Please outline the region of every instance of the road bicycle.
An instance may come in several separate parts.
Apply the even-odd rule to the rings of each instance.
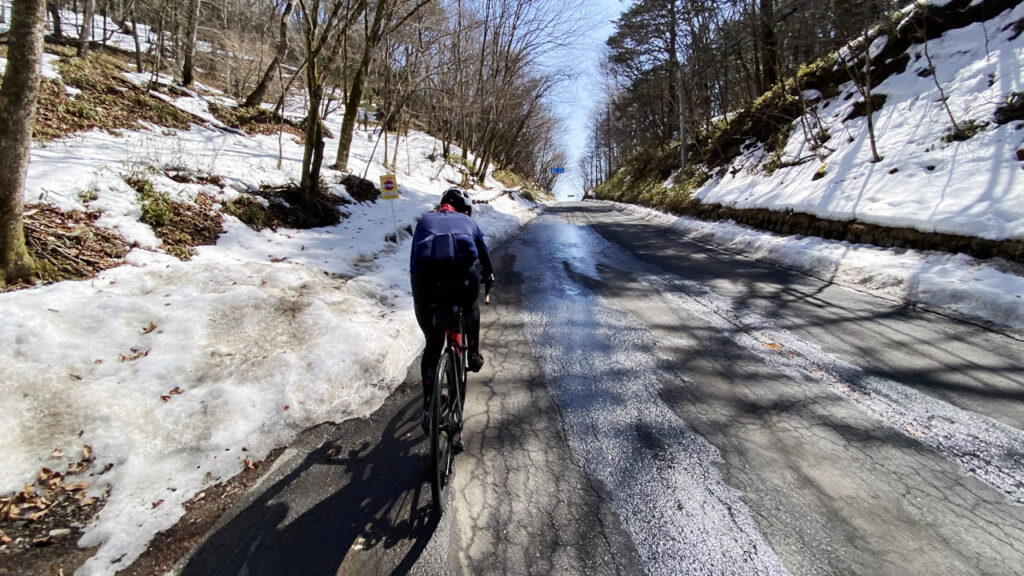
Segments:
[[[456,305],[442,305],[435,310],[433,320],[435,328],[444,330],[444,344],[437,368],[434,388],[430,404],[428,429],[430,441],[432,498],[434,505],[433,512],[439,517],[443,511],[442,494],[451,477],[456,446],[461,446],[461,438],[469,356],[468,342],[466,337],[464,308]],[[485,304],[489,304],[490,283],[486,287]]]

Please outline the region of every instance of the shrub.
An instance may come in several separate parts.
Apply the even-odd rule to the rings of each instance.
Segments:
[[[163,249],[168,253],[183,260],[189,259],[194,252],[194,246],[214,244],[222,229],[222,217],[213,210],[213,199],[205,194],[199,194],[195,200],[195,204],[173,201],[167,193],[155,190],[151,182],[142,176],[136,174],[125,178],[126,182],[136,190],[140,201],[142,212],[141,221],[153,227],[154,232],[161,241]]]
[[[269,225],[271,220],[266,206],[255,198],[250,196],[241,196],[224,204],[224,212],[237,218],[248,226],[258,231],[271,226]]]
[[[988,124],[988,122],[973,120],[968,120],[959,124],[948,133],[942,137],[942,141],[946,143],[964,141],[968,140],[983,130]]]
[[[126,179],[127,183],[136,190],[140,202],[142,214],[141,221],[155,228],[167,226],[173,218],[173,202],[168,194],[156,190],[149,180],[137,175],[133,175]]]
[[[1013,91],[1009,93],[1003,103],[997,107],[994,116],[995,122],[999,125],[1005,124],[1017,120],[1024,120],[1024,92]]]

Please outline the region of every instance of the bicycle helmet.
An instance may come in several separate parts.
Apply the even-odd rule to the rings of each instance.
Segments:
[[[451,187],[444,192],[441,198],[441,204],[449,204],[457,211],[471,217],[472,207],[472,201],[465,190],[459,187]]]

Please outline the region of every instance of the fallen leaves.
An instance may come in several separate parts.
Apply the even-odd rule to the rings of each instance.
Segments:
[[[26,206],[24,222],[26,244],[30,253],[37,261],[45,262],[48,266],[40,266],[43,282],[48,284],[56,281],[94,277],[98,272],[121,264],[130,247],[117,232],[107,227],[94,224],[101,215],[99,211],[63,211],[56,206],[39,203]],[[59,313],[56,309],[49,308],[50,312]]]
[[[63,474],[44,467],[39,470],[38,477],[38,482],[43,485],[51,489],[56,489],[60,484],[63,478]]]
[[[83,455],[81,460],[75,463],[69,464],[67,472],[69,475],[78,474],[87,469],[94,460],[91,446],[87,445],[83,445],[82,450]]]
[[[80,473],[88,468],[95,459],[91,445],[83,445],[81,461],[69,463],[66,474],[45,466],[38,470],[35,484],[27,484],[18,492],[7,498],[0,498],[0,520],[14,521],[23,520],[31,522],[39,520],[49,513],[56,503],[67,500],[69,496],[76,501],[78,506],[89,506],[97,502],[97,498],[89,497],[86,492],[92,483],[84,481],[69,481],[67,477]],[[60,447],[51,452],[51,457],[56,458],[64,457],[65,453]],[[104,472],[112,466],[108,465]]]
[[[136,347],[132,347],[130,350],[131,354],[119,354],[119,362],[133,361],[148,356],[152,348],[148,348],[144,351],[140,351],[140,349]]]
[[[765,342],[764,346],[772,350],[777,350],[775,351],[782,350],[783,346],[779,344],[770,342]]]
[[[11,520],[19,520],[20,509],[14,502],[12,497],[7,499],[0,499],[0,519]]]
[[[149,334],[153,332],[157,327],[154,322],[150,322],[148,326],[143,328],[142,331],[143,334]]]
[[[166,394],[160,396],[161,401],[166,403],[170,400],[172,395],[179,395],[184,394],[185,390],[177,386],[172,389]]]

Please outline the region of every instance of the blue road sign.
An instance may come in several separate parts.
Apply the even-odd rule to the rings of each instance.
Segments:
[[[566,171],[564,167],[553,167],[551,168],[550,169],[550,173],[553,174],[562,174]]]

